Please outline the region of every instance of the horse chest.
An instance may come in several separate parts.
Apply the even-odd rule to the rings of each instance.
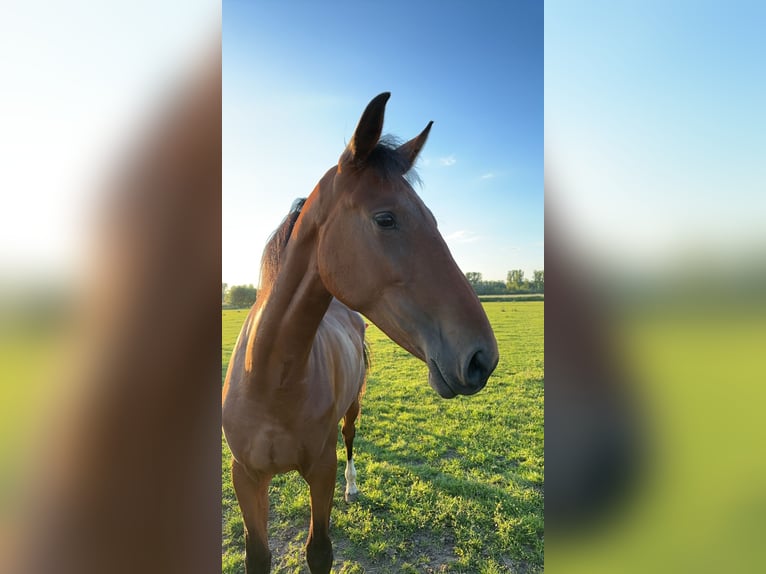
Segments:
[[[331,432],[338,426],[327,421],[321,421],[321,423],[315,422],[311,425],[313,432],[308,432],[304,425],[298,424],[282,424],[275,422],[270,422],[253,429],[245,455],[246,463],[252,469],[270,473],[281,473],[293,470],[299,470],[305,466],[307,455],[323,449],[328,440],[335,440],[337,431]]]

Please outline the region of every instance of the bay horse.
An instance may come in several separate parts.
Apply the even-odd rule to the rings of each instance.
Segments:
[[[363,314],[398,344],[428,365],[430,386],[444,399],[479,392],[498,363],[497,343],[484,310],[437,229],[436,219],[411,187],[412,166],[425,143],[433,122],[414,138],[399,146],[381,137],[385,107],[391,93],[385,92],[370,101],[337,165],[328,170],[305,201],[299,200],[269,241],[262,257],[260,291],[235,344],[223,389],[222,425],[233,456],[232,480],[245,525],[247,573],[270,572],[271,558],[267,537],[268,485],[275,474],[297,470],[310,486],[311,517],[305,557],[312,574],[329,573],[333,559],[329,523],[337,470],[336,443],[339,420],[347,452],[345,500],[352,501],[358,492],[353,457],[353,441],[366,369]]]

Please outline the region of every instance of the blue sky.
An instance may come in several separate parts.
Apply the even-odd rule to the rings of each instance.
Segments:
[[[764,187],[766,148],[766,64],[766,3],[750,1],[713,2],[667,1],[578,3],[557,0],[546,2],[545,35],[545,148],[548,205],[577,240],[608,268],[644,269],[653,267],[663,272],[668,265],[687,265],[693,256],[702,262],[731,261],[765,245],[766,195]]]
[[[259,259],[263,245],[296,197],[308,195],[324,171],[336,162],[368,101],[382,91],[391,91],[384,131],[408,140],[434,119],[434,125],[417,167],[424,185],[416,189],[437,217],[440,229],[463,271],[481,271],[486,279],[504,279],[508,269],[521,268],[529,275],[543,266],[543,2],[487,2],[479,10],[464,2],[338,2],[327,3],[227,2],[223,3],[223,281],[230,284],[257,283]]]
[[[90,0],[53,1],[43,0],[32,2],[4,2],[0,27],[0,51],[2,57],[0,126],[0,297],[6,283],[69,282],[87,267],[98,238],[97,223],[115,180],[143,144],[147,133],[156,134],[171,94],[199,65],[198,58],[207,53],[219,30],[220,6],[210,0],[123,0],[95,3]]]

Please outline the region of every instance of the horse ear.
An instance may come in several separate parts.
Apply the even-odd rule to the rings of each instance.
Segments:
[[[341,161],[347,160],[356,163],[361,163],[366,159],[375,147],[379,140],[382,132],[385,108],[387,102],[390,96],[390,92],[383,92],[371,100],[364,111],[344,154],[341,157]]]
[[[412,167],[426,141],[433,123],[433,121],[430,121],[424,130],[419,135],[398,147],[397,151],[406,162],[405,174]]]

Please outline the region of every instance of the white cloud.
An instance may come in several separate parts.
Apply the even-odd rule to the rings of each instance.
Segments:
[[[454,165],[457,161],[453,153],[451,155],[444,157],[439,158],[439,161],[442,166],[448,167]]]
[[[481,179],[491,179],[495,177],[495,173],[493,172],[489,172],[480,176]]]
[[[446,241],[450,241],[454,243],[469,243],[474,242],[482,238],[473,232],[468,230],[458,230],[446,236],[445,239]]]

